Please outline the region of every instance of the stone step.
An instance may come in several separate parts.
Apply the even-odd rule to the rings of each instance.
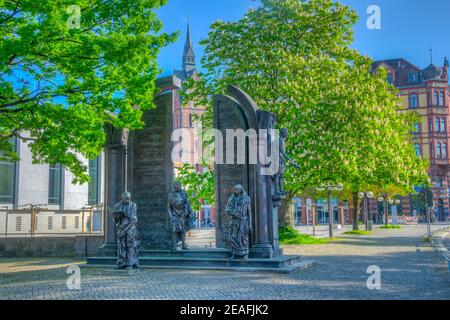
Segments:
[[[163,266],[145,265],[141,265],[141,269],[151,269],[192,270],[219,271],[247,272],[264,272],[279,273],[288,274],[295,271],[305,269],[313,266],[317,263],[312,260],[305,260],[301,259],[299,262],[283,267],[272,268],[270,267],[247,267],[238,266],[240,267],[217,266],[213,267],[209,266]],[[130,275],[135,275],[137,271],[133,270],[128,271],[126,270],[119,271],[117,270],[111,269],[112,267],[109,263],[108,265],[96,264],[94,265],[90,264],[88,265],[81,265],[81,267],[98,268],[104,269],[102,272],[106,273]]]
[[[211,257],[173,256],[141,256],[139,258],[141,266],[162,267],[187,267],[196,268],[200,267],[223,268],[254,268],[259,269],[270,268],[283,268],[291,266],[301,262],[300,256],[280,256],[270,259],[259,259],[237,260],[232,260],[228,258]],[[92,257],[87,259],[87,264],[90,266],[99,265],[106,266],[104,265],[114,266],[117,260],[115,257]]]

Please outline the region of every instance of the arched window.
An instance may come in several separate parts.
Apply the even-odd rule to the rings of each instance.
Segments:
[[[441,148],[441,144],[439,141],[436,145],[436,159],[441,159],[442,157]]]
[[[442,90],[439,95],[439,104],[442,106],[444,106],[444,101],[445,103],[444,98],[444,93]]]
[[[418,108],[418,95],[416,94],[411,94],[409,98],[410,108],[410,109],[414,109]]]
[[[438,106],[439,104],[439,94],[436,90],[434,93],[433,105]]]

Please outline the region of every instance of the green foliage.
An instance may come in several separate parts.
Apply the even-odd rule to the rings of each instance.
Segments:
[[[185,95],[188,100],[194,100],[199,104],[211,106],[212,95],[224,93],[228,85],[237,85],[251,96],[261,109],[277,114],[278,126],[288,128],[291,133],[287,141],[287,151],[303,169],[299,170],[289,168],[286,175],[286,187],[292,195],[309,190],[324,183],[343,183],[350,194],[371,186],[377,186],[384,190],[394,185],[402,192],[409,192],[415,184],[426,179],[426,163],[416,156],[408,138],[416,117],[409,113],[396,112],[400,103],[395,88],[386,82],[387,72],[383,69],[372,73],[372,60],[350,48],[353,38],[353,28],[358,18],[354,10],[331,0],[261,0],[261,6],[247,12],[243,18],[235,22],[218,21],[212,24],[208,37],[201,43],[206,47],[202,62],[205,72],[199,81],[192,81],[187,84]],[[211,124],[212,108],[207,108],[206,117]]]
[[[401,226],[399,225],[384,225],[379,228],[381,229],[401,229]]]
[[[412,207],[417,208],[420,214],[426,214],[427,210],[427,208],[429,208],[433,206],[433,200],[434,198],[433,193],[431,188],[423,186],[420,192],[416,194],[411,197],[412,201]]]
[[[0,150],[11,157],[15,156],[6,140],[13,136],[23,137],[27,134],[33,138],[30,144],[34,163],[60,163],[75,174],[75,182],[88,182],[87,168],[78,159],[79,155],[91,160],[99,155],[105,143],[104,123],[110,123],[119,128],[137,129],[142,127],[141,116],[143,111],[154,107],[155,79],[159,72],[156,61],[160,48],[175,40],[176,34],[161,33],[162,24],[153,10],[165,4],[168,0],[120,0],[116,1],[94,0],[48,0],[44,1],[26,0],[0,0]],[[81,9],[80,29],[69,22],[76,18],[67,8],[74,5]]]
[[[284,225],[286,226],[281,226],[279,229],[279,240],[282,241],[283,241],[295,238],[300,235],[300,233],[290,225]]]
[[[292,245],[305,245],[320,244],[324,244],[330,242],[330,239],[318,238],[313,237],[308,235],[301,234],[296,230],[290,226],[284,226],[279,229],[279,239],[281,244]]]
[[[371,234],[371,231],[357,230],[354,230],[346,232],[343,234],[348,235],[367,235]]]
[[[215,198],[215,181],[213,172],[208,170],[202,173],[197,172],[194,167],[186,163],[179,169],[178,173],[177,180],[181,182],[184,188],[187,192],[189,197],[192,209],[197,211],[201,210],[201,206],[206,203],[213,206]]]

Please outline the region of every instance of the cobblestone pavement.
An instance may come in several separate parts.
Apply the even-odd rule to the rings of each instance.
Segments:
[[[47,259],[0,259],[0,299],[7,299],[218,299],[222,300],[285,299],[450,299],[450,274],[445,266],[421,238],[426,232],[425,226],[406,226],[399,230],[386,230],[376,229],[371,236],[342,236],[341,239],[330,244],[317,246],[295,246],[284,249],[286,254],[299,254],[317,261],[317,266],[290,274],[250,273],[211,271],[160,270],[148,269],[132,275],[116,271],[90,268],[81,268],[81,290],[67,290],[66,281],[69,276],[66,272],[67,266],[76,262],[69,260]],[[381,290],[369,290],[366,285],[368,277],[367,268],[370,264],[381,267]]]

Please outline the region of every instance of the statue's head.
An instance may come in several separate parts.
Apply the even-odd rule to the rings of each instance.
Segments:
[[[282,138],[286,138],[288,135],[288,130],[287,128],[284,128],[280,129],[280,137]]]
[[[242,185],[238,184],[234,186],[234,194],[237,196],[243,193],[244,190]]]
[[[173,189],[176,193],[177,192],[181,191],[182,187],[182,185],[180,181],[175,181],[173,184]]]
[[[123,201],[127,203],[131,200],[131,193],[127,191],[123,193],[122,196]]]

